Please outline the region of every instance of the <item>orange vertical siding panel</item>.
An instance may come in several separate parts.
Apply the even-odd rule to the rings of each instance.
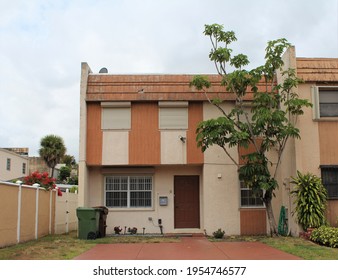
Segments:
[[[256,152],[255,146],[251,143],[250,143],[248,147],[249,148],[246,148],[238,146],[238,151],[239,163],[240,165],[244,165],[246,163],[246,159],[241,158],[245,155],[247,155]],[[256,139],[257,146],[260,147],[261,143],[262,143],[262,139]]]
[[[153,102],[149,103],[132,103],[131,110],[131,130],[129,134],[129,163],[134,165],[139,164],[145,165],[150,164],[148,165],[160,164],[160,137],[158,115],[159,114],[157,102]]]
[[[190,102],[189,105],[188,116],[188,120],[187,143],[187,163],[190,164],[203,164],[204,160],[204,156],[200,148],[197,147],[196,136],[196,132],[197,126],[203,119],[203,103],[201,102]]]
[[[101,128],[101,108],[100,103],[87,103],[87,133],[86,156],[86,161],[88,165],[102,165],[102,144],[103,134]]]
[[[334,227],[338,227],[338,221],[337,217],[338,209],[338,201],[331,199],[333,200],[328,200],[327,202],[326,217],[330,225]]]
[[[320,152],[320,164],[325,165],[337,164],[338,162],[338,151],[337,147],[338,131],[338,122],[318,122],[319,130]]]
[[[241,209],[240,212],[240,234],[243,235],[260,235],[265,234],[267,233],[266,220],[266,210],[264,209]]]

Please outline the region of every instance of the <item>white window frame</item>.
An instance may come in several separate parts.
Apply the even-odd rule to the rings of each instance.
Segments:
[[[153,200],[154,186],[154,180],[152,175],[146,174],[129,174],[131,175],[125,174],[111,174],[113,175],[108,175],[104,177],[104,202],[105,206],[111,209],[125,209],[140,210],[147,209],[145,210],[153,209],[153,205],[154,199]],[[126,192],[127,194],[126,201],[127,199],[127,205],[125,206],[117,206],[107,205],[107,193],[112,193],[115,192]],[[138,192],[136,191],[142,192],[146,192],[150,193],[150,205],[148,206],[132,206],[131,203],[132,199],[131,194],[134,192]],[[125,190],[107,190],[107,178],[115,178],[127,178],[127,189]],[[139,190],[133,190],[131,187],[133,178],[137,178],[139,179],[141,178],[151,180],[151,189],[149,190],[145,189]]]
[[[164,130],[187,130],[188,128],[188,102],[186,101],[160,101],[159,104],[159,129]],[[171,114],[169,113],[172,112]]]
[[[249,191],[251,190],[252,192],[252,189],[244,186],[244,182],[242,181],[240,181],[240,207],[243,208],[261,208],[259,209],[265,208],[265,206],[262,200],[262,205],[242,205],[242,191]]]
[[[101,126],[102,130],[131,130],[131,102],[101,102]]]
[[[313,86],[311,89],[312,100],[313,106],[313,120],[328,120],[332,119],[334,120],[338,120],[338,115],[336,116],[321,116],[320,111],[320,89],[332,90],[333,91],[338,91],[338,86]]]

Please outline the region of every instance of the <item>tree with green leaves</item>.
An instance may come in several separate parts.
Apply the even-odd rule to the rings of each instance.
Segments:
[[[74,156],[66,154],[65,154],[62,159],[61,162],[62,163],[66,164],[66,166],[71,167],[75,166],[76,165],[76,161]]]
[[[261,197],[266,207],[271,235],[278,235],[277,227],[272,208],[272,200],[278,184],[276,177],[282,154],[289,138],[300,138],[300,132],[296,125],[297,117],[303,114],[303,108],[312,105],[307,99],[300,99],[295,90],[301,80],[296,77],[295,69],[289,69],[283,70],[283,64],[282,55],[290,45],[285,38],[269,41],[266,46],[265,64],[250,70],[244,69],[249,63],[248,57],[243,54],[233,55],[230,46],[237,39],[233,31],[224,32],[224,26],[217,24],[205,25],[204,34],[210,38],[212,48],[208,58],[215,64],[217,72],[221,78],[221,85],[225,87],[226,91],[235,95],[236,101],[231,110],[226,111],[222,105],[222,100],[211,100],[208,95],[208,90],[212,85],[205,76],[198,75],[193,78],[191,86],[204,93],[208,101],[218,109],[221,117],[204,121],[199,124],[197,130],[197,143],[204,153],[211,145],[218,145],[238,168],[239,178],[247,186],[251,188],[256,195]],[[234,147],[241,147],[248,148],[249,146],[254,147],[254,151],[243,156],[244,164],[240,165],[239,160],[231,156],[230,149]],[[245,101],[250,100],[248,92],[253,93],[251,104],[251,112],[245,105]],[[269,156],[276,151],[278,160],[273,164]],[[277,81],[277,74],[279,70],[283,78],[281,82]],[[259,84],[264,84],[264,90],[260,90]],[[229,67],[232,71],[228,72]]]
[[[64,142],[62,138],[56,135],[47,135],[41,139],[40,144],[39,155],[43,158],[46,163],[48,167],[52,169],[51,176],[53,178],[55,166],[59,163],[65,154],[66,152],[66,148],[64,144]]]
[[[59,171],[58,178],[58,182],[63,183],[67,183],[68,179],[69,177],[70,179],[71,173],[71,168],[68,166],[62,166]]]

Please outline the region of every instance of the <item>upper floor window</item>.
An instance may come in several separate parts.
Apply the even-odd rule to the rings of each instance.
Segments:
[[[129,102],[101,102],[102,114],[101,127],[103,130],[126,129],[130,129],[131,127],[131,103]]]
[[[159,104],[159,128],[162,129],[188,129],[188,102],[180,102],[160,101]]]
[[[322,184],[326,187],[328,194],[328,199],[338,199],[338,166],[322,166],[321,169]]]
[[[22,174],[26,174],[26,163],[22,163]]]
[[[9,158],[7,158],[6,166],[6,170],[10,171],[11,169],[11,159]]]
[[[322,86],[324,87],[313,87],[313,101],[314,119],[317,119],[329,117],[338,117],[338,87],[328,87]]]

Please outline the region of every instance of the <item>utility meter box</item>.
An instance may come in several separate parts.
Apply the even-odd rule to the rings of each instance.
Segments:
[[[168,197],[166,196],[160,196],[159,199],[159,205],[162,206],[167,206],[168,204]]]

